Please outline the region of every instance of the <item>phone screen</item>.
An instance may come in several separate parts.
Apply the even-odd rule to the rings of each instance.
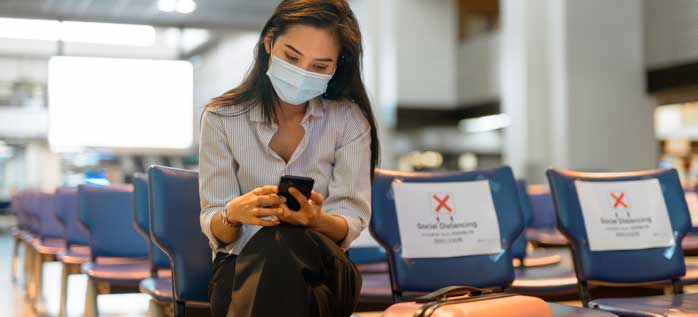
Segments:
[[[286,198],[286,203],[289,208],[294,211],[298,211],[300,209],[300,205],[296,199],[288,191],[289,187],[294,187],[300,191],[306,198],[310,198],[314,183],[314,179],[308,177],[285,175],[281,177],[278,187],[278,194]]]

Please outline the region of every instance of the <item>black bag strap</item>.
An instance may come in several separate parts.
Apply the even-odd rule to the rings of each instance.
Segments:
[[[417,303],[438,302],[448,300],[449,297],[472,296],[477,296],[494,292],[490,289],[477,288],[469,286],[448,286],[422,296],[416,298],[415,300]]]

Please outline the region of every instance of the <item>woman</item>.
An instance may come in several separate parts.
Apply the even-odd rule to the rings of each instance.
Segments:
[[[199,153],[200,171],[201,226],[214,252],[214,273],[209,290],[212,307],[216,316],[227,310],[230,300],[236,257],[261,228],[277,226],[281,223],[301,226],[327,237],[345,250],[367,225],[370,218],[370,185],[378,159],[379,146],[373,114],[361,77],[362,44],[358,23],[348,4],[343,0],[285,0],[279,5],[263,29],[256,47],[256,60],[248,75],[239,86],[212,100],[202,115],[201,137]],[[298,212],[289,210],[283,197],[277,195],[279,177],[284,174],[312,177],[316,181],[310,198],[293,189],[288,191],[302,204]]]

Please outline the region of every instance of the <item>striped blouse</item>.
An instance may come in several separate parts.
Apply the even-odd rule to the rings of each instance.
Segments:
[[[257,187],[278,184],[281,175],[285,174],[311,177],[315,179],[314,190],[325,198],[322,208],[326,212],[344,217],[348,224],[348,233],[340,245],[344,250],[366,228],[370,219],[370,196],[371,192],[370,177],[370,125],[357,105],[351,102],[327,100],[320,97],[310,100],[301,123],[305,134],[287,163],[268,145],[278,127],[276,123],[266,124],[263,119],[261,105],[257,104],[247,112],[241,112],[244,106],[219,107],[204,111],[200,135],[199,162],[199,186],[201,209],[200,222],[203,233],[207,236],[213,252],[239,253],[245,245],[261,227],[254,225],[243,225],[238,240],[228,245],[223,245],[212,233],[210,225],[214,215],[232,199]]]

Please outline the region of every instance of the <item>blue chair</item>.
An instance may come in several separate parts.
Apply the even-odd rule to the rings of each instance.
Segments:
[[[529,186],[527,191],[531,205],[532,216],[532,220],[526,231],[527,239],[535,245],[557,247],[566,247],[568,243],[565,237],[555,227],[556,222],[555,215],[555,211],[552,196],[546,187],[538,185]]]
[[[187,308],[205,309],[210,310],[208,303],[208,285],[212,272],[211,250],[208,244],[208,240],[203,234],[198,220],[200,215],[198,172],[160,166],[151,166],[148,170],[148,174],[150,201],[150,232],[152,241],[167,254],[171,264],[172,272],[174,307],[174,313],[176,317],[186,316]]]
[[[83,265],[82,269],[88,276],[88,281],[85,305],[85,316],[90,317],[98,316],[97,296],[101,294],[126,293],[136,293],[141,280],[150,277],[150,265],[147,260],[148,253],[146,241],[136,230],[132,224],[133,194],[132,188],[124,186],[99,187],[88,185],[78,185],[79,215],[80,220],[89,233],[90,262]]]
[[[137,173],[133,176],[134,194],[134,210],[133,219],[135,227],[148,243],[148,250],[151,276],[141,281],[139,287],[140,291],[151,296],[151,300],[150,309],[159,311],[155,315],[164,315],[166,310],[172,307],[172,281],[170,267],[170,262],[166,254],[156,246],[155,246],[150,237],[150,223],[148,180],[146,175]]]
[[[12,230],[13,242],[12,270],[11,277],[12,282],[15,283],[18,281],[19,269],[19,249],[24,246],[25,253],[24,260],[24,267],[26,272],[28,265],[29,257],[25,255],[30,252],[27,247],[32,239],[30,231],[32,219],[30,214],[26,210],[29,198],[28,191],[21,191],[14,195],[12,198],[11,206],[17,218],[17,226]],[[26,280],[28,276],[25,272],[25,279]]]
[[[556,264],[560,262],[560,254],[554,254],[538,249],[529,254],[528,251],[529,242],[524,231],[514,242],[512,246],[512,254],[515,260],[513,265],[516,267],[535,267]],[[517,180],[517,191],[521,210],[525,226],[526,229],[531,225],[532,219],[531,203],[528,195],[526,182],[522,180]]]
[[[59,220],[64,225],[64,231],[65,249],[56,256],[61,262],[62,269],[61,280],[61,290],[59,306],[59,316],[66,316],[67,299],[69,276],[82,273],[80,269],[82,264],[89,262],[90,258],[89,239],[89,235],[87,231],[79,221],[78,212],[78,192],[77,187],[60,187],[56,189],[55,195],[56,211]]]
[[[363,247],[352,247],[347,251],[349,257],[352,262],[358,266],[377,263],[385,263],[387,259],[385,250],[381,247],[372,247],[367,246]]]
[[[24,249],[23,261],[23,285],[27,295],[30,299],[33,283],[33,271],[35,266],[33,262],[36,258],[33,246],[33,242],[38,236],[40,228],[39,218],[31,211],[37,208],[39,192],[32,190],[27,190],[20,193],[18,199],[18,220],[20,229],[15,232],[15,257],[13,262],[14,266],[14,276],[17,276],[18,266],[18,253],[20,245]]]
[[[511,247],[514,241],[522,232],[524,228],[523,216],[520,209],[516,184],[510,167],[502,167],[494,169],[462,173],[433,174],[429,173],[407,173],[376,169],[372,192],[372,202],[373,210],[370,225],[371,232],[375,238],[387,250],[391,277],[391,287],[396,301],[401,300],[404,292],[430,292],[448,286],[466,285],[481,288],[492,288],[505,289],[511,285],[515,277],[512,261]],[[492,190],[492,197],[499,224],[502,249],[499,254],[441,258],[403,258],[392,184],[396,179],[405,182],[457,182],[483,180],[489,180]],[[550,303],[550,307],[558,316],[584,316],[595,315],[599,312]]]
[[[588,287],[590,283],[619,284],[639,284],[670,280],[675,295],[683,293],[683,288],[680,279],[686,272],[683,254],[678,247],[691,225],[683,190],[676,171],[672,169],[622,173],[586,173],[549,169],[547,175],[555,202],[557,213],[558,228],[570,240],[579,284],[581,300],[585,307],[594,307],[622,315],[643,316],[660,316],[673,309],[698,313],[698,294],[678,296],[672,295],[619,299],[604,299],[592,300]],[[611,182],[645,180],[657,179],[661,187],[676,245],[672,247],[605,251],[591,251],[575,181],[604,182]]]
[[[560,252],[554,253],[538,247],[529,254],[527,249],[528,241],[524,232],[515,241],[512,247],[512,254],[515,258],[514,262],[516,278],[511,286],[511,290],[516,293],[536,296],[552,300],[564,299],[570,297],[577,297],[577,282],[573,266],[567,254],[562,253],[567,256],[563,262]],[[529,226],[532,220],[531,206],[527,192],[526,182],[520,179],[517,183],[517,191],[521,210],[526,228]]]
[[[42,293],[43,281],[43,263],[48,262],[57,261],[57,256],[65,247],[65,242],[63,238],[64,227],[57,217],[53,193],[41,192],[36,193],[35,202],[28,211],[33,214],[35,218],[39,220],[39,225],[36,238],[31,241],[32,254],[34,257],[32,270],[31,287],[28,292],[29,298],[36,310],[41,310],[43,299]]]

